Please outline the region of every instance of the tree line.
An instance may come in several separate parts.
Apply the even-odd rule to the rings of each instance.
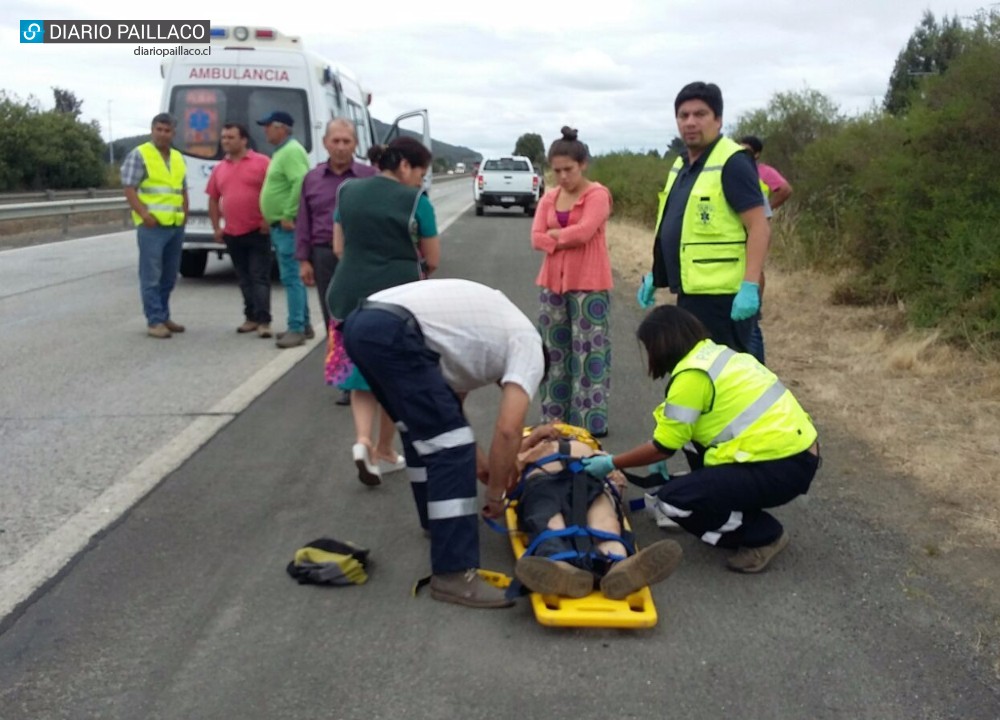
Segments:
[[[53,91],[55,103],[51,110],[42,110],[36,97],[23,100],[0,89],[0,191],[22,191],[100,187],[106,184],[105,145],[97,121],[86,123],[80,120],[82,102],[71,92],[57,87]]]
[[[902,305],[913,326],[938,328],[946,338],[995,357],[1000,348],[1000,177],[995,168],[1000,152],[1000,81],[1000,11],[982,11],[964,23],[953,17],[939,21],[928,11],[898,56],[881,105],[848,118],[828,97],[813,89],[776,93],[765,107],[746,113],[724,130],[731,138],[753,133],[764,140],[763,161],[778,168],[794,186],[796,192],[775,218],[771,257],[789,266],[817,269],[840,278],[833,300],[839,303]],[[652,226],[656,219],[657,195],[679,150],[676,139],[663,155],[622,151],[593,158],[589,176],[610,187],[616,214]]]

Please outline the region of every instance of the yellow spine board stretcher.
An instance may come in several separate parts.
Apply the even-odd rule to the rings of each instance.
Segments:
[[[635,629],[655,627],[658,617],[650,590],[647,586],[621,600],[613,600],[605,597],[598,588],[585,598],[572,598],[534,593],[530,593],[530,600],[537,620],[541,625],[557,627],[594,627]],[[518,530],[518,519],[515,500],[507,507],[505,517],[509,531],[508,535],[516,558],[520,558],[525,553],[528,544],[526,535]],[[567,425],[565,431],[560,423],[559,429],[566,435],[573,430],[573,439],[584,440],[578,435],[587,431]],[[495,578],[486,578],[495,584],[499,584]],[[592,439],[593,447],[600,447]],[[626,527],[630,528],[626,517]]]

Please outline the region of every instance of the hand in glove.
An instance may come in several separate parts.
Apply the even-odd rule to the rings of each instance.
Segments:
[[[645,275],[637,292],[637,302],[641,308],[646,309],[653,307],[655,304],[655,287],[653,283],[653,274],[650,272]]]
[[[731,315],[731,319],[735,321],[739,321],[748,319],[756,315],[760,307],[759,284],[747,281],[743,281],[738,292],[735,297],[732,306]]]
[[[591,476],[598,479],[603,479],[615,469],[613,459],[614,455],[598,455],[581,459],[585,472]]]
[[[657,474],[661,476],[664,482],[669,481],[670,478],[665,459],[658,462],[647,466],[647,470],[652,476]]]

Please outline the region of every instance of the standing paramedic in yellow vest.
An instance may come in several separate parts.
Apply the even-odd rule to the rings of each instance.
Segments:
[[[675,113],[680,136],[687,150],[674,162],[660,196],[653,250],[653,271],[645,276],[636,298],[642,307],[653,307],[656,287],[667,287],[677,295],[677,305],[693,313],[708,329],[713,340],[741,352],[753,352],[754,329],[760,304],[759,285],[770,237],[758,175],[751,155],[735,141],[721,135],[723,101],[720,89],[714,84],[696,82],[686,85],[675,98]]]
[[[161,113],[152,118],[151,139],[128,154],[120,170],[125,197],[132,209],[132,218],[137,228],[140,291],[149,336],[162,339],[170,338],[172,334],[184,332],[185,327],[171,320],[169,301],[180,266],[183,239],[188,208],[185,164],[181,153],[172,147],[176,122],[169,113]]]
[[[649,312],[636,333],[647,354],[649,375],[654,378],[669,377],[664,401],[654,411],[655,429],[651,440],[621,454],[583,459],[587,473],[601,478],[613,470],[659,463],[683,448],[692,470],[689,474],[670,478],[646,502],[709,545],[738,549],[728,560],[728,568],[743,573],[760,573],[790,541],[780,522],[764,509],[780,506],[807,492],[820,463],[816,430],[806,412],[775,375],[749,355],[712,342],[705,326],[689,312],[674,306],[662,305]]]

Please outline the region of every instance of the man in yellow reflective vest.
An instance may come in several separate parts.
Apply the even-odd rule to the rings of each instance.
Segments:
[[[132,218],[137,228],[140,289],[148,336],[163,339],[184,331],[184,326],[171,320],[169,301],[180,266],[185,224],[188,212],[188,195],[186,181],[186,167],[181,153],[172,147],[176,122],[169,113],[160,113],[152,119],[151,139],[128,154],[121,168],[121,178],[125,196],[132,210]]]
[[[721,91],[715,84],[696,82],[685,85],[674,100],[678,130],[686,149],[672,166],[660,196],[653,250],[653,271],[645,276],[636,298],[642,307],[653,307],[656,287],[667,287],[677,295],[677,305],[694,314],[708,329],[713,340],[741,352],[753,352],[754,329],[760,303],[759,284],[770,238],[770,229],[764,211],[764,200],[753,158],[739,144],[721,134],[723,103]]]

